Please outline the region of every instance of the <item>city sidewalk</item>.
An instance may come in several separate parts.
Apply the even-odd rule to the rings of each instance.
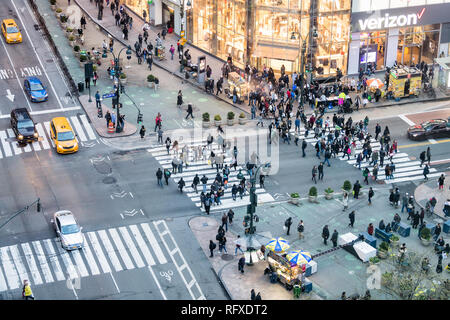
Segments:
[[[444,220],[448,220],[449,218],[445,216],[444,211],[443,213],[444,204],[450,197],[450,183],[447,177],[444,183],[444,187],[442,191],[438,189],[438,184],[437,179],[432,179],[419,185],[415,190],[414,195],[416,202],[423,208],[425,208],[426,202],[434,196],[437,201],[435,208],[434,213]],[[445,176],[448,177],[448,174]]]

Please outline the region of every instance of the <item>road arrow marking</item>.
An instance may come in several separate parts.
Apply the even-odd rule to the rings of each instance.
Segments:
[[[7,93],[6,97],[12,102],[14,101],[14,99],[15,95],[11,94],[11,92],[8,88],[7,91],[6,89]]]

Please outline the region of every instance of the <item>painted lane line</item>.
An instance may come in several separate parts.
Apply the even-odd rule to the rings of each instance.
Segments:
[[[70,253],[74,259],[76,266],[78,269],[82,277],[86,277],[90,275],[89,274],[86,268],[82,258],[79,250],[71,250]]]
[[[109,273],[113,281],[117,291],[118,291],[119,294],[120,292],[120,290],[114,277],[113,276],[111,270]]]
[[[124,246],[116,229],[115,228],[111,228],[109,229],[108,230],[110,235],[118,250],[118,252],[125,264],[125,266],[128,270],[133,269],[135,268]]]
[[[74,265],[71,260],[70,256],[66,250],[62,248],[60,240],[58,238],[54,238],[54,243],[56,246],[58,253],[62,260],[66,268],[66,275],[67,273],[69,279],[75,279],[79,278],[78,273],[79,275],[79,272]]]
[[[152,268],[150,267],[152,266],[148,266],[148,268],[153,278],[157,285],[164,300],[167,300],[167,298],[164,292],[161,287],[159,282],[156,277]]]
[[[8,288],[5,277],[4,277],[1,266],[1,262],[0,265],[0,292],[2,292],[8,290]]]
[[[36,128],[40,137],[42,137],[42,141],[40,141],[42,144],[44,149],[49,149],[50,147],[49,142],[48,144],[47,138],[41,123],[37,123],[36,126]]]
[[[15,11],[16,11],[23,28],[29,40],[35,54],[44,72],[49,82],[55,96],[59,104],[61,109],[63,109],[63,107],[58,95],[57,94],[52,81],[51,81],[43,64],[38,53],[37,54],[36,48],[28,32],[27,28],[27,24],[24,23],[22,18],[14,2],[14,1],[11,0],[11,2],[14,7]]]
[[[6,141],[7,137],[6,133],[3,129],[1,132],[0,130],[0,140],[3,147],[3,150],[5,154],[5,157],[8,157],[13,156],[13,155],[9,142]]]
[[[55,145],[52,139],[51,140],[50,126],[50,122],[44,122],[44,128],[47,133],[48,136],[52,146],[55,147]]]
[[[55,274],[57,281],[60,281],[65,280],[65,277],[59,262],[54,248],[51,239],[46,239],[44,240],[43,240],[46,251],[49,258],[49,260],[52,266],[52,269]]]
[[[178,260],[174,258],[174,255],[170,255],[171,259],[173,263],[176,267],[179,274],[183,281],[193,300],[200,299],[205,299],[201,289],[196,280],[194,275],[189,267],[184,257],[175,240],[170,232],[166,223],[164,220],[163,220],[153,222],[153,223],[165,247],[169,253],[170,249],[164,236],[161,235],[161,233],[167,231],[171,241],[175,246],[178,250],[178,256],[182,261],[182,266],[186,265],[186,268],[191,278],[195,283],[197,289],[200,295],[197,299],[192,291],[192,286],[188,288],[188,284],[184,274],[178,265]],[[158,228],[161,224],[164,229],[163,231]]]
[[[115,253],[115,250],[112,245],[107,235],[105,230],[99,230],[98,233],[101,240],[110,259],[110,260],[114,267],[117,272],[123,270],[123,269]]]
[[[152,266],[156,264],[145,242],[142,237],[140,232],[137,226],[135,225],[130,225],[129,227],[144,257],[147,262],[148,265]]]
[[[30,243],[23,243],[21,244],[23,252],[25,253],[25,257],[29,267],[29,269],[33,278],[33,283],[38,285],[43,283],[43,281],[41,277],[35,261],[33,253],[29,244]]]
[[[33,241],[32,243],[38,259],[41,270],[45,279],[46,283],[50,283],[55,281],[53,277],[49,266],[45,257],[45,255],[42,247],[39,241]]]
[[[438,142],[434,139],[428,139],[428,141],[432,144],[437,144]]]
[[[76,110],[80,110],[81,108],[80,106],[76,106],[74,107],[70,107],[62,109],[51,109],[36,111],[30,112],[31,115],[39,115],[53,113],[58,113],[72,111]],[[9,113],[4,115],[0,115],[0,119],[9,119],[10,117]]]
[[[167,261],[163,253],[161,248],[158,243],[153,233],[150,228],[149,224],[147,223],[141,223],[141,227],[143,230],[147,238],[150,243],[153,250],[157,257],[160,264],[164,264],[168,262]]]
[[[408,118],[407,119],[406,115],[402,114],[404,115],[398,115],[398,117],[408,124],[409,126],[413,126],[416,124]]]
[[[71,118],[70,116],[71,121],[75,127],[74,129],[75,129],[77,133],[81,140],[82,142],[87,141],[86,135],[85,135],[81,125],[77,117],[76,116],[72,116]]]
[[[3,247],[1,248],[0,249],[0,260],[2,264],[3,268],[5,272],[5,276],[8,283],[10,289],[18,289],[21,283],[12,259],[10,257],[8,251],[9,253],[8,247]]]
[[[81,252],[84,256],[88,263],[92,275],[96,275],[100,274],[100,272],[98,268],[94,258],[91,251],[88,243],[84,234],[83,233],[84,245],[84,246]]]
[[[89,123],[89,122],[85,114],[81,114],[83,115],[80,115],[80,118],[88,135],[90,140],[95,140],[96,138],[95,134]]]
[[[104,273],[110,273],[111,271],[110,267],[105,256],[97,238],[94,232],[88,232],[88,238],[89,238],[97,258]]]
[[[22,261],[17,245],[13,245],[9,247],[15,265],[18,272],[18,274],[22,283],[25,281],[23,280],[28,280],[30,279],[27,272],[24,264]]]
[[[124,240],[128,250],[130,251],[133,258],[138,268],[142,268],[146,265],[145,264],[142,259],[138,252],[138,251],[127,230],[125,227],[119,227],[119,230]]]
[[[17,142],[15,141],[14,140],[11,144],[15,154],[17,155],[22,153],[21,149],[17,147]],[[15,135],[12,129],[11,128],[7,128],[7,133],[9,138],[11,138],[15,139]]]

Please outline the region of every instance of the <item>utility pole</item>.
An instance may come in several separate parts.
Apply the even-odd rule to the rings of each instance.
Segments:
[[[112,54],[114,58],[114,71],[115,69],[114,75],[116,82],[117,80],[116,95],[116,107],[117,111],[116,124],[116,133],[120,133],[123,128],[119,129],[120,119],[120,100],[119,102],[120,94],[121,90],[123,90],[119,77],[120,73],[120,69],[119,62],[120,56],[123,50],[126,49],[127,59],[131,59],[131,46],[127,46],[129,47],[123,48],[121,49],[117,57],[115,55],[113,51]]]

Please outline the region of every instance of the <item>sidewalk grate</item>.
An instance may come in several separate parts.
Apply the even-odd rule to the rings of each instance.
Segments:
[[[230,261],[234,259],[234,258],[235,257],[229,254],[222,254],[221,258],[223,259],[221,260]]]

